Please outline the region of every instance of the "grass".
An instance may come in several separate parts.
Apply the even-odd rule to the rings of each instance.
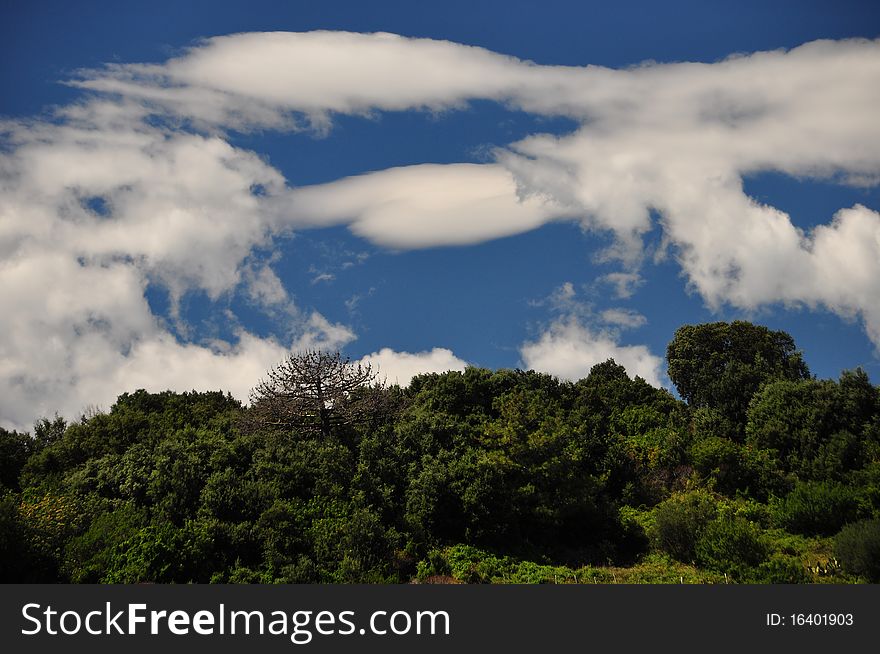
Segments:
[[[631,566],[593,566],[571,567],[518,559],[508,556],[502,556],[467,545],[456,545],[431,552],[427,558],[419,563],[415,583],[551,584],[715,584],[734,583],[732,577],[677,561],[662,553],[650,552]],[[831,540],[798,536],[780,532],[771,532],[776,551],[795,558],[802,564],[811,583],[858,583],[858,579],[844,575],[833,556]]]

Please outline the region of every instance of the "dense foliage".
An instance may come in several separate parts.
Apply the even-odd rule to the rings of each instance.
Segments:
[[[39,420],[32,435],[0,430],[0,580],[7,582],[227,582],[238,583],[459,581],[464,582],[877,582],[880,560],[880,392],[862,371],[845,372],[838,382],[812,379],[789,335],[739,322],[682,327],[669,347],[670,376],[684,401],[635,377],[611,360],[594,367],[586,378],[572,384],[532,371],[478,369],[417,376],[406,389],[356,384],[309,415],[283,420],[220,393],[124,393],[106,413],[95,411],[71,425],[60,418]],[[371,407],[353,419],[331,420],[319,414],[323,406],[341,415],[346,406]]]

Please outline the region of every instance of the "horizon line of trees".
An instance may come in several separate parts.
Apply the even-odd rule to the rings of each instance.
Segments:
[[[880,581],[880,391],[861,369],[843,372],[837,381],[814,378],[789,334],[738,320],[680,327],[667,350],[669,376],[681,398],[629,375],[611,359],[592,368],[586,378],[570,383],[535,371],[481,369],[417,375],[406,389],[377,383],[374,372],[335,353],[315,351],[287,357],[254,387],[248,408],[224,392],[151,393],[141,390],[121,395],[108,412],[93,412],[70,424],[58,417],[40,419],[31,434],[0,429],[0,581],[100,583],[269,583],[454,581],[533,582],[561,578],[607,580],[602,570],[613,569],[635,581],[724,581],[767,583]]]

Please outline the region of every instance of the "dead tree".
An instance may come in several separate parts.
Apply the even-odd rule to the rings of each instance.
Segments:
[[[375,382],[377,376],[369,364],[356,363],[336,352],[332,353],[320,350],[311,350],[296,354],[290,354],[277,366],[268,372],[267,378],[261,381],[250,393],[251,409],[251,420],[257,427],[296,430],[304,434],[319,435],[328,439],[336,427],[358,423],[382,412],[384,402],[381,384]]]

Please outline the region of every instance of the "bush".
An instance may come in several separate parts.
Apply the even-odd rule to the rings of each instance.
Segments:
[[[737,489],[746,486],[743,473],[742,447],[729,439],[715,436],[711,436],[692,444],[691,453],[695,469],[702,475],[713,480],[718,491],[727,494],[733,494]]]
[[[774,553],[770,559],[759,565],[751,581],[756,583],[771,584],[785,584],[808,583],[812,582],[812,576],[799,558],[781,553]]]
[[[144,527],[131,537],[114,548],[111,560],[102,582],[116,584],[153,583],[170,583],[176,581],[176,574],[179,570],[180,559],[177,555],[177,530],[170,525]]]
[[[65,552],[65,567],[72,583],[97,583],[110,565],[115,553],[114,547],[134,536],[147,522],[146,510],[137,508],[132,504],[126,503],[98,515],[83,534],[72,539],[67,545]]]
[[[491,583],[494,578],[503,579],[514,563],[506,557],[499,557],[493,554],[469,545],[459,544],[446,549],[446,559],[453,577],[466,583]]]
[[[219,574],[211,579],[211,583],[247,584],[257,584],[264,583],[263,577],[259,572],[243,566],[238,563],[229,571],[228,578],[224,580]]]
[[[653,534],[658,547],[680,561],[691,562],[695,559],[697,543],[700,539],[705,528],[716,517],[717,507],[715,499],[706,491],[695,491],[690,493],[674,495],[656,507],[654,521]]]
[[[755,568],[765,561],[769,553],[769,546],[756,525],[740,517],[734,516],[722,516],[707,525],[696,545],[697,561],[703,566],[721,573],[731,574],[737,581],[747,581],[752,579]]]
[[[426,559],[418,564],[418,581],[442,581],[455,583],[462,582],[471,584],[500,583],[527,584],[571,583],[586,580],[581,572],[562,565],[553,565],[518,559],[508,556],[502,556],[468,545],[459,544],[440,550],[432,550]]]
[[[703,476],[711,481],[715,490],[729,496],[743,494],[765,500],[770,493],[778,491],[783,485],[784,481],[770,451],[741,445],[727,438],[716,436],[709,436],[695,442],[692,446],[690,452],[695,469]]]
[[[835,554],[844,570],[850,574],[862,576],[872,583],[880,583],[880,519],[872,519],[859,522],[848,525],[841,530],[835,538],[834,547]]]
[[[780,526],[792,532],[811,535],[831,535],[839,531],[843,525],[858,518],[859,503],[857,493],[852,488],[833,482],[803,482],[797,484],[793,490],[776,508],[776,518]]]
[[[449,563],[445,557],[442,550],[434,549],[428,552],[426,559],[418,562],[416,578],[422,582],[432,577],[442,577],[451,576],[452,572]]]

